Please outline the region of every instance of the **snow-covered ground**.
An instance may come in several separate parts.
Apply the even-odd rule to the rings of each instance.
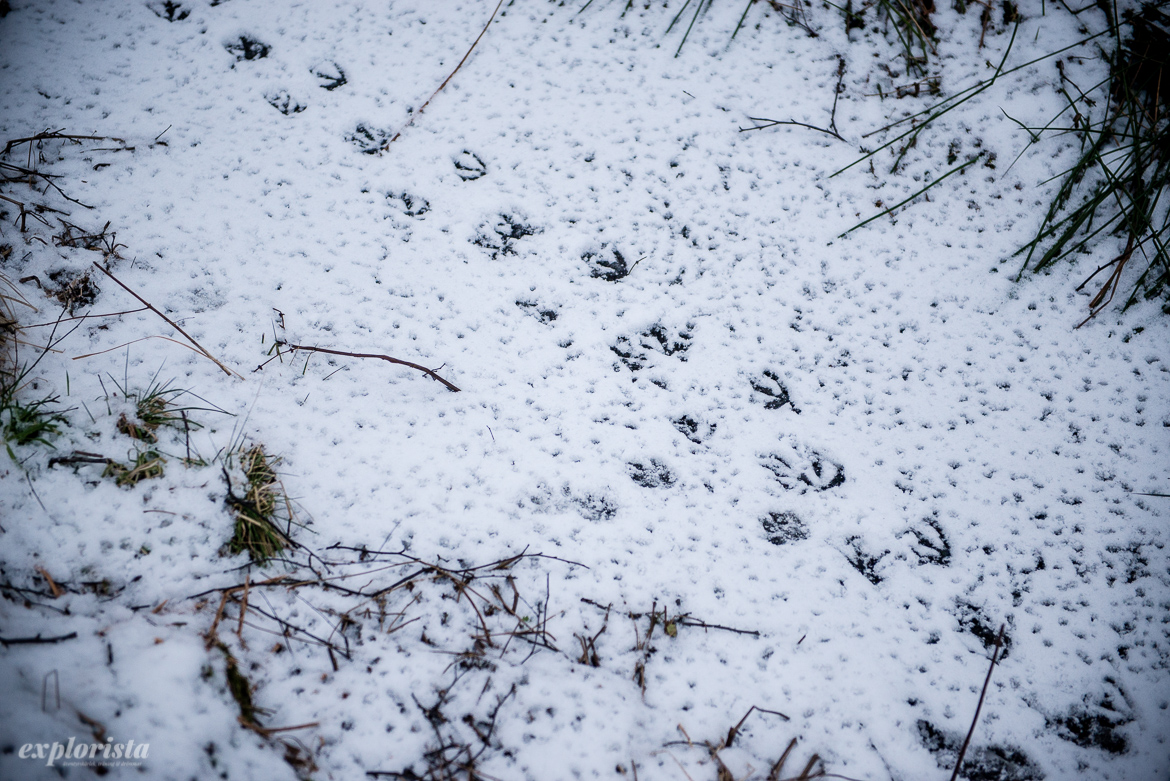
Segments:
[[[413,777],[474,766],[483,778],[765,778],[795,738],[779,779],[811,769],[862,779],[946,779],[973,717],[1001,624],[1005,640],[963,769],[967,779],[1162,779],[1170,776],[1170,577],[1166,525],[1170,475],[1170,324],[1156,302],[1107,311],[1078,331],[1090,293],[1074,288],[1118,247],[1017,283],[1015,250],[1032,236],[1074,142],[1047,141],[1011,165],[1028,139],[1008,115],[1039,125],[1061,108],[1053,59],[1015,72],[923,134],[897,175],[890,154],[829,177],[889,136],[863,136],[937,98],[890,95],[908,79],[874,16],[847,40],[841,15],[827,6],[806,10],[815,38],[758,2],[733,40],[744,2],[713,3],[674,57],[693,8],[667,33],[681,1],[647,3],[508,0],[458,74],[409,127],[406,122],[456,66],[491,15],[495,2],[14,1],[0,24],[0,142],[50,129],[122,140],[36,143],[31,162],[80,204],[13,186],[4,193],[58,208],[22,233],[8,202],[0,242],[14,248],[0,269],[41,312],[21,315],[26,326],[55,321],[62,307],[44,293],[87,271],[100,292],[55,333],[79,326],[36,366],[26,398],[59,394],[69,422],[52,444],[22,447],[0,467],[0,638],[69,638],[0,648],[0,778],[85,777],[94,770],[52,757],[54,743],[148,744],[129,766],[99,765],[116,777],[239,779]],[[258,444],[283,459],[277,468],[301,522],[286,561],[258,567],[227,551],[242,472],[227,454]],[[179,390],[191,424],[158,429],[165,474],[123,486],[76,452],[127,463],[146,447],[117,425],[131,394],[161,382]],[[987,77],[1011,38],[998,7],[982,48],[978,9],[961,14],[945,3],[936,12],[943,95]],[[1009,67],[1077,41],[1079,22],[1063,9],[1027,0]],[[303,351],[267,363],[274,342],[385,355],[435,368],[459,393],[405,366]],[[980,161],[901,209],[841,238],[840,234],[980,151]],[[116,255],[60,245],[61,220],[116,235]],[[93,264],[97,260],[234,372],[228,375]],[[740,133],[755,116],[836,128],[842,138],[794,124]],[[1089,44],[1073,50],[1087,83],[1102,73]],[[42,345],[52,329],[31,327],[23,338]],[[3,159],[27,166],[28,143]],[[716,749],[754,705],[729,748]],[[258,713],[240,722],[247,691]]]

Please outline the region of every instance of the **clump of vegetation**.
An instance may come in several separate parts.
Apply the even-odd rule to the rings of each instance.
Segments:
[[[17,307],[25,307],[37,311],[23,297],[7,277],[0,273],[0,432],[7,452],[14,461],[18,460],[13,448],[35,444],[52,447],[50,439],[60,433],[60,426],[67,421],[61,412],[53,409],[59,400],[54,394],[31,402],[19,398],[20,391],[29,385],[29,377],[36,365],[24,366],[19,362],[18,350],[22,337],[16,314]],[[0,249],[0,259],[11,254],[11,246],[3,245]]]
[[[851,0],[843,7],[837,6],[844,18],[846,31],[865,28],[864,15],[871,7],[885,24],[888,35],[891,28],[902,52],[906,65],[906,73],[925,77],[930,55],[936,54],[935,41],[937,37],[937,28],[932,18],[935,11],[935,0],[866,0],[855,9]]]
[[[188,431],[203,427],[199,423],[192,421],[185,413],[192,411],[213,411],[208,408],[191,406],[178,406],[174,401],[189,391],[171,386],[172,381],[160,382],[157,371],[145,389],[137,391],[129,391],[124,384],[115,383],[125,398],[133,404],[134,412],[133,417],[122,412],[116,424],[117,430],[135,440],[149,444],[157,444],[159,429],[166,428]]]
[[[225,459],[224,475],[228,485],[226,501],[235,518],[234,531],[227,547],[232,554],[247,552],[255,563],[263,564],[289,547],[296,547],[291,538],[292,527],[296,522],[292,503],[276,472],[280,459],[267,453],[263,445],[246,446],[242,441]],[[229,468],[233,468],[243,475],[243,495],[235,492]]]
[[[16,399],[16,388],[0,388],[0,418],[3,422],[3,436],[8,454],[14,460],[18,460],[12,446],[23,446],[36,443],[52,447],[49,438],[60,434],[60,425],[66,421],[65,417],[59,412],[52,411],[48,408],[59,400],[53,396],[27,403]]]
[[[160,453],[152,449],[147,449],[138,452],[130,462],[125,464],[114,461],[108,461],[102,477],[114,477],[116,485],[122,487],[133,487],[143,480],[163,477],[165,460]]]
[[[252,698],[253,690],[252,684],[240,670],[238,662],[223,642],[217,642],[216,646],[223,654],[225,658],[225,675],[230,693],[240,709],[240,722],[249,728],[261,726],[258,717],[266,714],[266,710],[256,706]]]
[[[1124,241],[1124,249],[1086,278],[1077,290],[1081,290],[1103,271],[1110,272],[1090,303],[1090,313],[1082,325],[1110,304],[1120,284],[1123,272],[1135,255],[1146,263],[1125,302],[1126,309],[1142,298],[1167,297],[1163,310],[1170,314],[1170,258],[1166,244],[1170,221],[1170,208],[1164,199],[1170,179],[1170,76],[1166,68],[1170,52],[1170,17],[1153,4],[1144,5],[1137,13],[1127,12],[1118,17],[1117,5],[1104,4],[1111,47],[1102,52],[1108,67],[1108,76],[1085,89],[1076,83],[1066,62],[1058,60],[1059,90],[1068,102],[1064,110],[1043,128],[1028,128],[1035,144],[1045,132],[1076,137],[1080,143],[1080,157],[1058,177],[1061,183],[1034,238],[1016,254],[1026,254],[1020,273],[1045,270],[1059,261],[1090,251],[1109,235]]]

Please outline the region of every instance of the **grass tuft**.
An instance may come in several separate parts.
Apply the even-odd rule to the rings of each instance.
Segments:
[[[3,437],[8,454],[14,461],[17,459],[12,447],[39,444],[52,447],[49,438],[60,434],[60,424],[66,422],[66,418],[58,412],[50,411],[47,407],[58,402],[56,395],[28,403],[22,402],[15,398],[15,390],[0,389],[0,418],[3,422]]]
[[[35,444],[53,447],[49,439],[60,433],[60,426],[67,421],[62,412],[50,409],[60,400],[54,395],[29,402],[18,398],[19,393],[29,385],[28,378],[36,363],[31,366],[22,366],[18,357],[18,348],[22,341],[21,331],[16,314],[17,305],[37,311],[23,297],[7,277],[0,273],[0,433],[7,452],[14,461],[18,460],[13,448]],[[12,250],[7,244],[0,247],[0,257],[6,257],[1,250]]]
[[[133,487],[143,480],[163,477],[165,460],[160,453],[152,449],[147,449],[137,453],[131,462],[124,464],[110,460],[103,472],[103,477],[113,477],[118,487]]]
[[[1142,298],[1166,297],[1163,309],[1170,314],[1170,254],[1167,249],[1170,212],[1165,196],[1170,179],[1170,77],[1167,67],[1170,48],[1170,17],[1153,4],[1146,4],[1138,12],[1119,15],[1115,4],[1107,15],[1111,49],[1102,51],[1109,68],[1108,77],[1083,90],[1075,81],[1064,62],[1057,62],[1061,92],[1069,105],[1043,128],[1026,128],[1037,144],[1045,132],[1076,137],[1080,143],[1080,156],[1074,164],[1060,175],[1060,184],[1034,237],[1016,253],[1026,255],[1019,274],[1041,271],[1083,253],[1089,253],[1110,235],[1125,245],[1118,254],[1095,270],[1077,289],[1082,289],[1104,270],[1110,272],[1090,303],[1090,313],[1081,326],[1110,304],[1119,287],[1123,272],[1135,257],[1146,263],[1124,304],[1125,310]],[[1065,115],[1070,121],[1057,125]]]
[[[902,55],[906,63],[906,71],[922,77],[927,76],[926,69],[930,56],[936,53],[934,42],[937,36],[937,29],[931,18],[936,9],[933,0],[877,0],[875,6],[878,13],[885,21],[888,29],[892,28],[902,50]],[[846,24],[848,28],[849,21],[847,16]]]
[[[196,411],[223,411],[207,407],[189,406],[179,406],[175,400],[185,394],[192,395],[189,391],[171,386],[173,380],[159,381],[157,371],[146,388],[139,390],[130,390],[127,382],[119,383],[112,377],[114,383],[134,408],[133,418],[125,413],[121,414],[116,424],[117,430],[135,440],[151,444],[157,443],[159,429],[166,428],[186,431],[202,428],[201,424],[191,420],[185,413]]]
[[[226,502],[235,516],[234,532],[227,548],[233,554],[247,552],[255,563],[264,564],[290,546],[295,546],[291,538],[291,527],[296,522],[292,504],[276,472],[280,459],[267,453],[262,445],[246,446],[242,443],[225,458],[224,474],[228,484]],[[234,492],[228,466],[236,468],[243,475],[243,495]]]

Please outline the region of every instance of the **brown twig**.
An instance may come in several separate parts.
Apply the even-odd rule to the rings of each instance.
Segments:
[[[227,367],[212,355],[172,320],[118,279],[113,274],[94,261],[93,266],[107,276],[136,299],[160,317],[185,338],[202,354],[214,363],[229,376],[240,376]]]
[[[387,147],[401,136],[403,132],[411,126],[418,115],[422,114],[429,104],[447,85],[466,62],[496,16],[504,0],[500,0],[484,28],[455,68],[417,112],[414,112],[404,126],[386,143]]]
[[[790,721],[789,717],[780,712],[761,708],[753,704],[737,724],[730,728],[726,737],[723,743],[724,747],[731,747],[741,728],[753,711],[758,711],[762,713],[767,713],[781,717],[785,721]]]
[[[0,154],[6,154],[14,147],[24,143],[29,143],[37,141],[57,139],[77,141],[86,140],[110,140],[119,142],[124,144],[125,140],[115,137],[95,136],[73,135],[61,133],[57,131],[47,131],[28,137],[20,138],[9,140]]]
[[[950,781],[957,781],[964,757],[975,730],[980,713],[1001,648],[1003,644],[1005,629],[1005,625],[1002,623],[997,637],[993,654],[970,728],[960,749]]]
[[[677,621],[678,624],[683,626],[696,627],[707,629],[714,629],[731,632],[737,634],[747,635],[759,638],[761,634],[755,630],[743,630],[720,625],[710,624],[698,619],[693,619],[680,617]]]
[[[832,108],[829,128],[835,132],[837,132],[835,120],[835,115],[837,108],[840,95],[842,93],[843,81],[846,70],[846,65],[844,57],[839,55],[837,72],[838,78],[834,90],[834,99]]]
[[[460,389],[440,376],[433,370],[417,364],[382,354],[370,354],[350,352],[317,347],[293,344],[277,340],[276,344],[277,348],[284,347],[292,351],[302,350],[310,352],[365,359],[380,359],[394,364],[407,366],[421,372],[438,381],[453,392],[460,392]],[[258,369],[263,367],[263,363]]]
[[[50,468],[59,464],[69,465],[88,464],[108,464],[112,463],[112,459],[98,454],[81,451],[75,451],[68,456],[54,457],[49,459],[48,464]]]
[[[239,614],[237,630],[237,636],[242,644],[243,643],[242,630],[244,625],[246,613],[248,608],[248,599],[250,587],[250,573],[246,578],[243,593],[241,605],[239,610]]]
[[[40,634],[34,637],[18,638],[6,638],[0,637],[0,644],[6,647],[10,645],[29,644],[53,644],[67,640],[74,639],[78,636],[76,632],[68,633],[70,634],[54,637],[42,638]]]
[[[1135,237],[1131,235],[1123,252],[1109,262],[1100,267],[1076,288],[1078,292],[1099,272],[1110,266],[1114,266],[1113,270],[1102,287],[1089,303],[1090,313],[1076,328],[1080,328],[1106,308],[1112,301],[1120,282],[1121,275],[1127,263],[1130,259],[1135,249]]]
[[[28,183],[31,187],[35,178],[42,179],[48,187],[53,189],[66,200],[88,209],[93,209],[94,207],[69,196],[53,180],[60,177],[41,172],[30,168],[26,168],[6,163],[0,163],[0,169],[4,169],[17,172],[22,178],[9,177],[4,181],[20,181],[24,177],[28,177]],[[38,203],[37,209],[61,214],[65,213]]]
[[[205,646],[208,651],[218,642],[216,631],[223,616],[224,609],[231,594],[230,591],[225,590],[222,595],[221,600],[212,623],[205,635]]]
[[[793,120],[784,121],[765,118],[753,117],[748,118],[754,122],[764,122],[769,124],[759,125],[746,128],[739,128],[739,132],[746,132],[768,128],[779,125],[789,125],[802,127],[824,133],[832,136],[842,141],[846,140],[834,129],[828,129]]]
[[[59,598],[65,593],[55,582],[46,570],[43,567],[39,566],[35,569],[46,581],[50,588],[53,598]]]
[[[767,781],[779,781],[780,774],[789,756],[797,744],[797,739],[793,737],[785,750],[776,763],[773,764],[767,777]]]

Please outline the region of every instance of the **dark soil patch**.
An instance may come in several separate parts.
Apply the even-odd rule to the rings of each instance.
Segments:
[[[805,446],[795,446],[791,453],[779,454],[773,453],[763,457],[762,466],[771,471],[778,481],[784,488],[804,493],[810,490],[820,492],[835,488],[845,483],[845,472],[843,466],[831,460],[815,449]]]
[[[579,512],[585,519],[593,521],[610,520],[616,515],[618,510],[617,506],[606,497],[593,494],[587,494],[581,497],[574,497],[573,502]]]
[[[558,318],[558,312],[550,308],[541,308],[537,302],[520,300],[516,302],[516,305],[529,314],[535,317],[543,324],[550,324]]]
[[[600,253],[586,252],[580,257],[591,267],[591,277],[609,282],[617,282],[629,275],[632,269],[621,252],[615,248],[611,250],[610,257],[606,257]]]
[[[91,280],[88,270],[82,273],[66,270],[59,270],[49,273],[48,278],[59,286],[54,290],[47,291],[49,295],[69,310],[71,315],[79,309],[93,305],[101,289]]]
[[[398,201],[401,205],[401,211],[407,216],[412,217],[421,218],[431,210],[430,202],[424,198],[410,194],[406,192],[396,194],[392,193],[388,193],[386,197],[391,201]]]
[[[922,518],[920,523],[910,528],[909,532],[915,536],[917,544],[911,547],[920,565],[931,564],[946,566],[950,564],[952,557],[952,552],[949,541],[937,519],[933,517]]]
[[[388,148],[391,135],[388,131],[370,127],[360,123],[353,131],[346,136],[346,140],[358,147],[363,154],[374,155],[379,155]]]
[[[998,636],[998,629],[995,623],[988,618],[982,608],[962,601],[956,603],[956,615],[960,628],[976,636],[986,649],[990,651],[995,648]],[[1010,634],[1005,630],[999,660],[1007,659],[1013,642]]]
[[[883,558],[890,553],[888,549],[877,555],[871,554],[864,550],[861,539],[858,535],[847,538],[846,543],[850,548],[850,552],[845,555],[851,566],[870,582],[874,585],[878,585],[883,581],[883,577],[877,573],[877,568]]]

